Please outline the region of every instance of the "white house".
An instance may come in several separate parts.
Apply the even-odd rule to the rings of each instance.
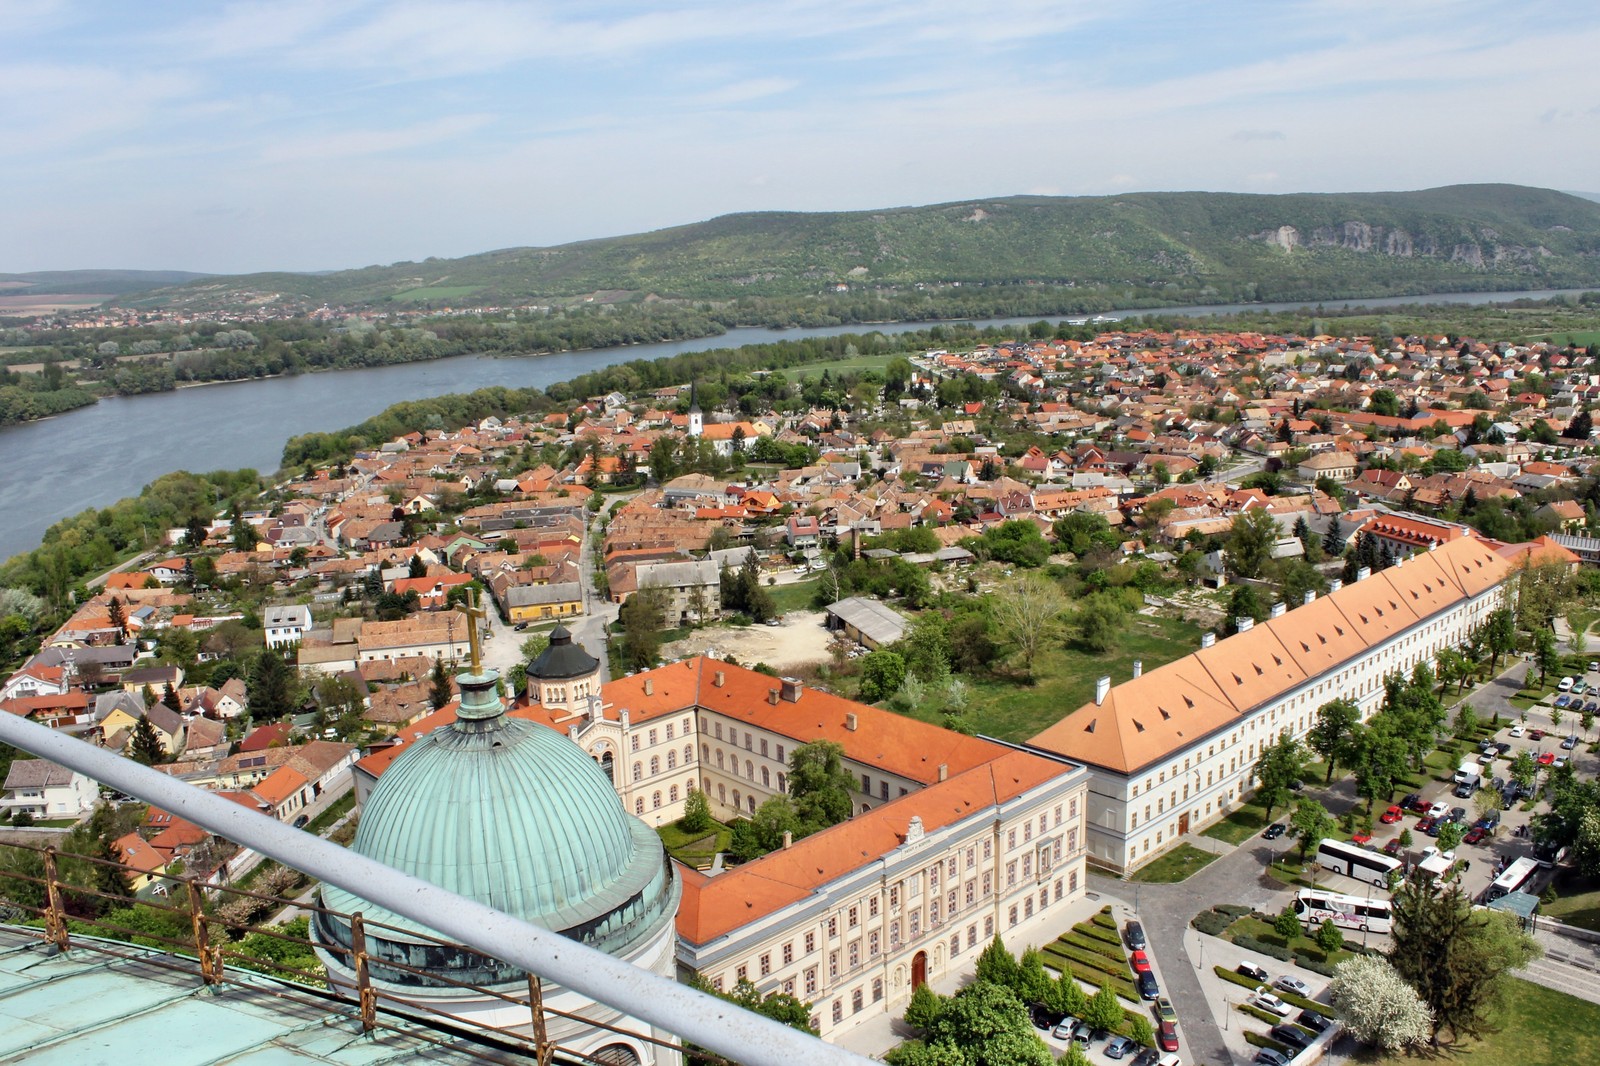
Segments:
[[[300,643],[306,633],[314,627],[310,608],[305,605],[282,605],[268,608],[263,618],[263,627],[267,646],[275,648]]]
[[[26,813],[37,819],[58,819],[79,817],[92,809],[99,798],[98,785],[85,775],[42,759],[26,759],[13,762],[4,783],[4,794],[0,802],[14,814]]]

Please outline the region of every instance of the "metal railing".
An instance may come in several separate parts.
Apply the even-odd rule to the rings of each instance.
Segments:
[[[331,1006],[352,1007],[364,1033],[395,1028],[400,1017],[459,1027],[463,1023],[431,1002],[400,995],[382,981],[374,982],[372,972],[425,978],[429,985],[479,996],[528,1011],[526,1026],[472,1025],[474,1033],[547,1064],[557,1053],[565,1060],[599,1061],[548,1038],[549,1018],[560,1018],[612,1032],[676,1053],[687,1050],[676,1042],[551,1007],[544,1002],[542,980],[529,974],[524,997],[377,956],[368,951],[369,940],[391,933],[490,962],[488,957],[452,942],[293,899],[226,886],[210,886],[195,877],[159,877],[168,888],[167,903],[106,890],[97,876],[84,885],[68,877],[62,868],[65,863],[126,875],[121,863],[47,847],[0,842],[0,853],[9,859],[0,875],[0,893],[11,910],[10,918],[60,951],[88,951],[183,972],[197,972],[204,986],[225,984],[230,969],[251,971],[295,983]],[[273,914],[292,907],[311,917],[340,919],[350,931],[351,946],[293,935],[284,928],[229,919],[228,900],[251,900]],[[243,938],[257,935],[302,949],[296,956],[314,958],[317,948],[337,959],[354,977],[354,1002],[327,993],[332,984],[321,966],[311,971],[245,948]],[[105,916],[135,905],[176,918],[171,927],[189,931],[185,937],[167,936],[144,923],[139,928],[116,923]],[[460,1050],[495,1061],[499,1059],[465,1042]],[[161,955],[133,954],[138,946],[158,949]]]
[[[0,740],[72,769],[315,878],[344,889],[379,907],[431,929],[447,944],[455,944],[540,977],[723,1056],[753,1066],[794,1066],[795,1062],[863,1066],[868,1060],[841,1048],[447,890],[126,759],[16,716],[0,713]],[[45,933],[52,938],[70,938],[68,928],[59,922]],[[46,878],[43,887],[60,897],[59,878]],[[212,953],[208,966],[219,965],[213,944],[203,946]],[[59,898],[50,909],[66,913]],[[201,959],[207,958],[198,942],[194,946]],[[530,1001],[537,998],[537,988],[530,985]]]

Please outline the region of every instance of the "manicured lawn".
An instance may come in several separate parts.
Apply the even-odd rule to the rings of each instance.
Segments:
[[[320,814],[305,827],[308,832],[318,835],[355,806],[355,792],[353,787],[349,792]]]
[[[712,862],[717,852],[726,850],[731,842],[732,830],[720,823],[714,823],[714,829],[707,833],[687,833],[674,822],[658,827],[657,831],[668,853],[686,865],[697,868],[707,866]]]
[[[1286,942],[1267,921],[1251,916],[1246,916],[1238,919],[1222,934],[1223,938],[1231,941],[1240,936],[1246,936],[1282,948],[1302,957],[1335,965],[1352,956],[1352,952],[1342,948],[1329,955],[1314,941],[1300,934]],[[1347,944],[1360,945],[1362,933],[1345,930]]]
[[[836,376],[842,371],[884,370],[889,362],[900,356],[893,354],[882,354],[873,356],[863,356],[830,362],[813,364],[788,370],[785,373],[792,379],[807,380],[814,377],[819,377],[825,370]]]
[[[1199,628],[1183,621],[1140,615],[1129,622],[1117,649],[1100,655],[1060,646],[1042,652],[1035,658],[1033,685],[1002,679],[964,679],[970,682],[969,704],[962,717],[979,733],[1014,742],[1024,741],[1092,700],[1097,677],[1109,674],[1114,685],[1131,677],[1133,660],[1140,659],[1146,671],[1199,649]],[[932,707],[911,712],[924,720],[941,724],[939,712]]]
[[[1507,980],[1505,1000],[1494,1031],[1486,1032],[1481,1040],[1467,1040],[1430,1051],[1425,1061],[1452,1066],[1531,1066],[1543,1064],[1600,1062],[1600,1006],[1520,979]],[[1420,1060],[1417,1056],[1396,1055],[1362,1060],[1374,1066],[1414,1066]]]
[[[1557,882],[1558,898],[1553,902],[1544,904],[1541,913],[1575,926],[1600,931],[1600,879],[1587,879],[1565,873]]]
[[[1129,880],[1147,883],[1172,883],[1181,882],[1216,859],[1214,853],[1183,843],[1166,854],[1139,869]]]
[[[1264,830],[1267,824],[1264,808],[1253,802],[1247,801],[1216,824],[1203,831],[1205,836],[1231,844],[1239,844]]]

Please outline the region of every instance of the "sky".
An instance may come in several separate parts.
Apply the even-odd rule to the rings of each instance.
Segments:
[[[1410,189],[1469,182],[1508,182],[1571,190],[1600,189],[1600,7],[1591,0],[1292,0],[1200,3],[1169,0],[742,0],[738,2],[291,0],[251,3],[0,0],[0,272],[98,267],[234,272],[335,269],[628,234],[752,210],[859,210],[1022,194],[1097,195],[1146,190],[1274,192]]]

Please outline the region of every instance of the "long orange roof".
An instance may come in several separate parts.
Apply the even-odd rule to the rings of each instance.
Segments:
[[[1208,734],[1236,723],[1256,708],[1342,664],[1459,601],[1479,595],[1503,581],[1512,566],[1480,538],[1461,537],[1252,628],[1111,688],[1101,704],[1087,703],[1032,738],[1030,745],[1128,775],[1186,748]]]

